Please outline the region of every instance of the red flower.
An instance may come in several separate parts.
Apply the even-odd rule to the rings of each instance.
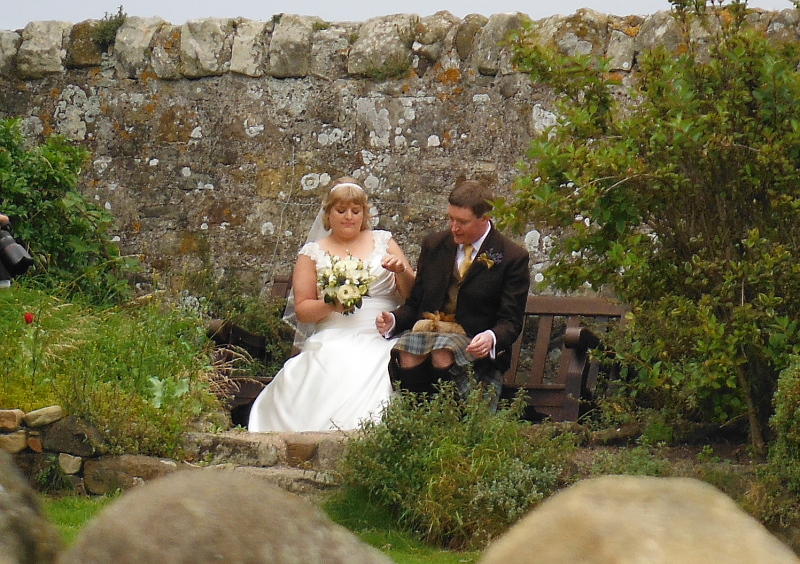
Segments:
[[[24,315],[24,319],[26,324],[30,324],[33,322],[34,318],[34,314],[30,312],[25,312]]]

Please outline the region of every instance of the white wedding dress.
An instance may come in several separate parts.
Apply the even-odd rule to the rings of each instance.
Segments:
[[[385,339],[376,330],[375,319],[380,312],[394,310],[402,301],[396,289],[394,274],[381,267],[381,260],[386,253],[391,234],[386,231],[373,231],[374,249],[364,263],[375,278],[367,297],[363,299],[362,307],[347,315],[333,313],[317,325],[316,332],[305,340],[301,353],[287,361],[271,383],[257,397],[251,410],[248,429],[255,432],[278,431],[308,431],[358,428],[362,420],[369,419],[378,421],[393,392],[387,370],[393,341]],[[299,252],[315,260],[317,271],[330,266],[330,258],[315,241],[304,245]]]

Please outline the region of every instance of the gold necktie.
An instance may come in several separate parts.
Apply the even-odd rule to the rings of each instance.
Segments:
[[[473,246],[469,244],[464,244],[464,250],[465,256],[459,268],[459,274],[462,279],[472,263]]]

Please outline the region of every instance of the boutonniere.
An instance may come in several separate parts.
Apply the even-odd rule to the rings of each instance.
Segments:
[[[492,249],[484,252],[479,255],[476,260],[484,265],[487,269],[491,269],[494,265],[502,262],[503,258],[502,253],[497,252]]]

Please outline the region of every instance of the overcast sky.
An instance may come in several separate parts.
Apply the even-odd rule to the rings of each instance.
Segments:
[[[287,13],[318,16],[328,21],[363,21],[375,16],[400,13],[414,13],[424,16],[446,9],[461,19],[472,12],[485,15],[508,12],[523,12],[535,20],[556,14],[568,15],[583,7],[589,7],[602,13],[618,15],[649,14],[670,8],[669,0],[560,0],[556,2],[539,0],[346,0],[337,2],[332,0],[127,0],[0,0],[0,29],[9,30],[22,29],[29,21],[59,20],[75,23],[89,19],[102,19],[106,13],[115,14],[121,4],[126,14],[147,17],[158,16],[173,24],[181,24],[190,19],[210,17],[243,17],[266,22],[276,13]],[[780,10],[793,7],[790,0],[750,0],[749,6],[773,10]]]

